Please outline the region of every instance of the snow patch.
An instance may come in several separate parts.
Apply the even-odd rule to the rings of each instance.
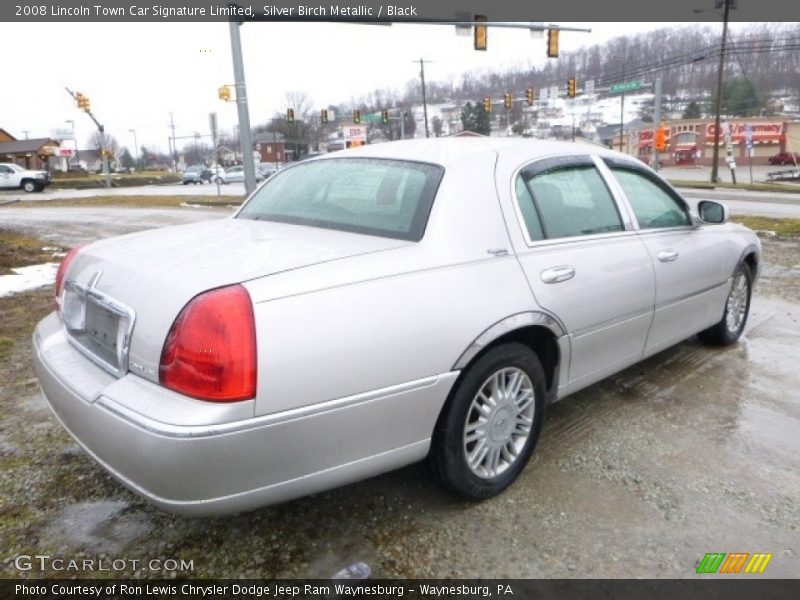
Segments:
[[[0,297],[9,296],[13,294],[38,288],[54,283],[59,264],[57,263],[46,263],[42,264],[12,269],[13,274],[0,276]]]

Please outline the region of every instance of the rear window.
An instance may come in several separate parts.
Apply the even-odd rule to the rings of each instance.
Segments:
[[[313,161],[280,171],[255,193],[236,217],[297,224],[414,241],[419,241],[423,236],[436,191],[443,174],[442,167],[425,163],[383,159],[344,158]]]

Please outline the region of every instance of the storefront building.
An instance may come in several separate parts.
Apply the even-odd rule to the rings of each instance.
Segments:
[[[729,153],[737,164],[747,165],[751,160],[753,165],[768,164],[769,158],[779,153],[800,150],[795,140],[800,131],[800,123],[786,121],[779,118],[754,117],[723,120],[719,137],[719,164],[724,166]],[[713,119],[687,119],[663,123],[667,130],[667,149],[659,155],[661,163],[665,166],[711,166],[713,159],[714,138],[716,127]],[[649,164],[655,131],[651,128],[631,132],[628,148],[629,153],[637,156]]]

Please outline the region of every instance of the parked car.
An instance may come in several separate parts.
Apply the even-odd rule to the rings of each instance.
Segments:
[[[35,170],[29,170],[12,163],[0,163],[0,189],[18,189],[20,188],[29,193],[42,191],[46,186],[50,185],[51,181],[50,175],[47,171]]]
[[[262,162],[258,165],[258,170],[261,176],[265,179],[267,179],[277,173],[280,167],[274,163]]]
[[[230,167],[223,172],[217,175],[216,178],[217,183],[225,184],[237,182],[244,182],[244,167],[240,165]],[[256,181],[263,181],[265,177],[258,168],[256,170],[255,175]]]
[[[800,164],[800,153],[792,152],[784,152],[775,155],[769,158],[768,161],[770,165],[796,165]]]
[[[211,180],[212,174],[211,170],[207,167],[203,165],[191,165],[183,173],[182,182],[185,186],[190,183],[195,184],[202,184]]]
[[[38,323],[34,336],[36,370],[45,396],[63,425],[103,467],[128,487],[163,508],[188,514],[237,512],[338,486],[426,459],[439,481],[459,495],[475,500],[495,496],[515,480],[534,451],[546,406],[695,334],[711,344],[731,344],[742,334],[761,260],[760,242],[750,229],[728,222],[728,208],[714,201],[700,202],[697,214],[671,186],[637,159],[598,147],[547,141],[451,138],[412,140],[365,146],[288,167],[271,178],[230,218],[130,234],[71,250],[60,266],[56,282],[57,311]]]

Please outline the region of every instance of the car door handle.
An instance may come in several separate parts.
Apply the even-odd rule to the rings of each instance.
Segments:
[[[671,262],[677,260],[680,254],[676,251],[670,250],[661,250],[657,255],[658,260],[662,262]]]
[[[542,281],[549,284],[556,283],[568,280],[575,276],[575,268],[571,266],[560,266],[547,269],[541,272],[540,274]]]

